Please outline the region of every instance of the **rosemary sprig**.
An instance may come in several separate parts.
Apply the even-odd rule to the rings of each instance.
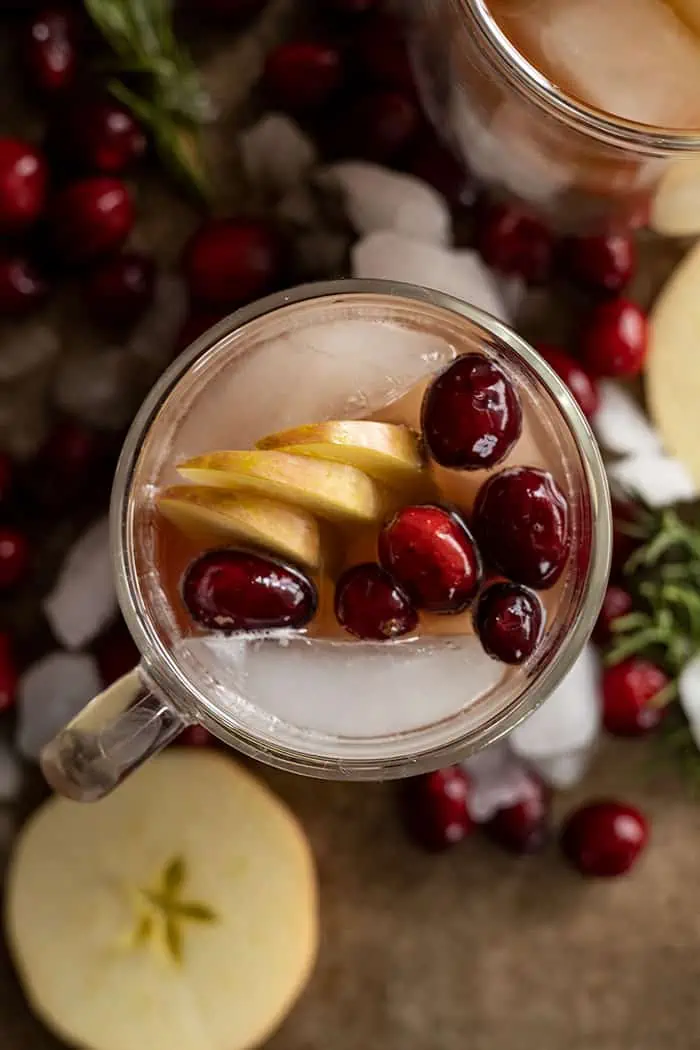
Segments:
[[[188,53],[176,38],[173,27],[172,0],[85,0],[88,13],[114,53],[120,77],[109,81],[109,90],[150,129],[158,152],[165,165],[201,199],[208,198],[208,186],[199,146],[199,127],[212,117],[211,101],[201,85],[197,70]],[[124,83],[123,76],[128,76],[129,85]]]

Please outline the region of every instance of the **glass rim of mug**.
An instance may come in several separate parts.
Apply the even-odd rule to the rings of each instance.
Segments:
[[[119,602],[124,618],[139,648],[148,684],[163,695],[188,721],[198,721],[241,752],[285,770],[327,779],[369,780],[391,778],[432,769],[473,752],[502,738],[543,702],[566,675],[581,652],[597,619],[608,575],[612,548],[612,526],[605,469],[595,438],[570,391],[531,346],[504,323],[474,306],[438,291],[392,281],[347,279],[305,284],[267,297],[236,311],[199,337],[173,362],[150,391],[130,427],[115,473],[110,512],[112,556]],[[499,339],[535,373],[560,411],[574,438],[591,507],[591,551],[586,582],[575,620],[549,662],[504,709],[462,735],[416,753],[367,758],[342,756],[334,765],[329,759],[296,749],[292,743],[263,741],[257,732],[228,723],[224,711],[194,690],[191,682],[157,634],[141,598],[131,547],[133,506],[131,484],[145,436],[164,403],[190,368],[215,350],[230,335],[252,322],[286,307],[337,297],[344,300],[355,295],[398,297],[419,307],[421,303],[454,313],[492,337]]]
[[[579,131],[608,144],[646,155],[661,156],[700,151],[700,130],[667,129],[619,118],[589,105],[563,92],[540,71],[514,46],[490,12],[487,0],[456,0],[462,9],[470,12],[481,40],[476,40],[477,46],[489,48],[488,58],[496,57],[501,70],[513,87],[551,115]]]

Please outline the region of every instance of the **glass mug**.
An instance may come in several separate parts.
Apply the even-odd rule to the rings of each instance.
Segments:
[[[476,175],[498,193],[521,201],[561,232],[584,233],[651,221],[662,234],[700,233],[700,120],[697,130],[679,130],[648,126],[619,118],[564,93],[518,51],[491,14],[488,0],[402,0],[415,72],[425,107],[437,130]],[[690,214],[674,216],[683,203],[690,204]]]
[[[234,749],[283,769],[323,778],[365,780],[401,777],[436,768],[492,743],[511,730],[550,694],[575,661],[595,625],[607,580],[611,548],[611,514],[604,467],[592,433],[568,389],[533,349],[500,321],[452,297],[421,288],[387,282],[349,280],[299,287],[243,308],[202,336],[171,365],[147,398],[129,431],[115,476],[111,508],[114,567],[122,612],[142,655],[141,665],[91,702],[43,751],[42,768],[49,783],[60,793],[78,800],[94,800],[109,792],[135,768],[174,739],[187,724],[200,723]],[[333,361],[341,364],[362,339],[372,342],[373,366],[390,392],[397,361],[382,357],[382,340],[388,331],[397,347],[429,345],[430,374],[439,369],[441,354],[477,350],[495,359],[519,384],[524,416],[546,436],[570,509],[572,539],[569,561],[558,585],[556,609],[532,668],[516,668],[472,705],[458,697],[457,710],[440,711],[440,689],[414,722],[398,731],[369,730],[358,736],[351,721],[343,732],[310,729],[301,715],[273,716],[232,685],[225,666],[203,668],[194,652],[195,644],[164,611],[153,540],[153,493],[167,463],[172,471],[173,446],[182,445],[187,456],[220,447],[186,435],[196,420],[224,430],[235,420],[241,447],[250,447],[283,417],[285,425],[302,393],[312,391],[328,359],[330,331],[352,338],[335,346]],[[198,399],[218,395],[227,419],[209,410],[206,421],[195,414]],[[392,664],[381,664],[387,676],[387,704],[401,701],[391,691]],[[362,642],[337,642],[349,662]],[[313,330],[321,333],[320,351],[308,347]],[[269,358],[277,363],[274,376],[258,367]],[[255,375],[265,382],[248,389],[243,381]],[[308,422],[301,404],[292,425]],[[425,660],[438,659],[428,646]]]

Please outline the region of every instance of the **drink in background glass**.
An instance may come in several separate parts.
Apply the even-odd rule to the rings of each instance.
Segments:
[[[362,779],[407,775],[467,753],[501,736],[546,697],[578,655],[595,621],[606,581],[610,542],[609,506],[604,471],[591,433],[568,391],[535,353],[503,324],[449,297],[407,286],[347,281],[289,292],[242,311],[205,336],[166,374],[145,405],[127,441],[115,484],[113,515],[121,606],[143,655],[142,669],[126,690],[101,696],[48,748],[43,765],[53,785],[77,798],[102,794],[190,721],[200,721],[229,744],[274,765],[317,776]],[[529,467],[538,491],[554,485],[565,517],[565,540],[551,565],[540,549],[531,583],[543,623],[528,658],[509,665],[487,654],[472,616],[488,583],[502,579],[487,550],[503,519],[496,499],[489,513],[483,493],[488,479]],[[358,619],[356,601],[377,576],[378,537],[388,519],[427,504],[438,517],[430,528],[456,529],[462,548],[475,554],[463,599],[437,613],[402,585],[388,620],[378,618],[385,640],[377,641],[375,605]],[[512,414],[501,445],[474,445],[486,466],[471,470],[439,466],[416,438],[421,427],[429,448],[439,449],[454,376],[463,384],[470,369],[485,370],[494,382],[476,389],[476,403],[498,413],[505,397]],[[237,580],[287,589],[291,619],[262,633],[249,622],[233,623],[230,606],[219,604],[221,572],[255,569]],[[526,536],[539,536],[547,524],[531,503],[511,499],[509,516]],[[319,447],[334,431],[314,430],[328,421],[375,424],[359,428],[371,454],[358,454],[355,436]],[[242,508],[255,514],[227,531],[219,515]],[[374,563],[369,580],[343,588],[359,564]],[[269,435],[301,427],[307,430],[278,440]],[[374,443],[377,424],[385,441],[379,458]],[[481,532],[473,510],[479,498],[483,508]],[[437,458],[452,455],[445,444]]]
[[[691,233],[700,228],[700,212],[694,194],[700,195],[700,7],[692,0],[410,0],[405,5],[420,83],[429,111],[438,126],[481,178],[506,194],[523,200],[559,228],[582,231],[652,218],[664,233]]]

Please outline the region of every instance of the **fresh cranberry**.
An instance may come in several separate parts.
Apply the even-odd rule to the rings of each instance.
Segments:
[[[266,87],[276,104],[293,111],[304,111],[319,108],[328,102],[340,85],[343,77],[343,68],[341,54],[333,44],[312,40],[299,40],[282,43],[270,52],[265,65],[264,78]]]
[[[646,355],[648,343],[648,322],[646,316],[636,304],[627,299],[619,298],[601,304],[593,311],[583,336],[582,351],[585,364],[592,374],[599,376],[622,377],[634,377],[640,372]]]
[[[638,508],[633,501],[614,497],[612,501],[613,533],[611,573],[615,578],[623,574],[624,567],[631,556],[639,546],[640,541],[628,531],[636,522],[638,515]]]
[[[0,527],[0,588],[4,589],[13,587],[25,578],[29,565],[29,544],[27,538],[22,532],[10,527]]]
[[[140,662],[140,654],[124,621],[121,617],[108,628],[94,643],[94,654],[98,664],[103,687],[106,688],[131,671]]]
[[[465,524],[456,514],[434,505],[421,505],[404,507],[382,528],[378,543],[379,560],[382,566],[394,579],[417,608],[436,613],[459,613],[465,610],[475,598],[481,581],[481,562],[475,543]]]
[[[612,233],[605,235],[597,235],[573,238],[567,243],[565,256],[567,268],[571,276],[592,291],[607,294],[617,294],[626,286],[634,274],[636,263],[636,251],[634,237],[625,233]]]
[[[391,90],[364,95],[357,99],[341,117],[336,126],[336,137],[341,154],[361,157],[367,160],[383,164],[388,164],[404,151],[408,150],[420,124],[420,116],[415,102],[406,94]]]
[[[182,746],[196,748],[204,748],[212,746],[216,741],[216,737],[203,726],[196,723],[185,728],[174,741],[178,746]]]
[[[473,204],[475,199],[475,180],[462,162],[458,161],[450,150],[431,135],[424,134],[416,141],[407,164],[407,169],[411,174],[432,186],[454,207],[470,208]]]
[[[387,13],[382,13],[371,19],[363,28],[357,40],[357,47],[362,83],[368,78],[378,86],[384,88],[394,88],[411,95],[415,92],[415,87],[412,69],[402,25],[398,19]]]
[[[669,678],[659,667],[645,659],[633,657],[605,670],[602,683],[603,703],[603,724],[607,731],[616,736],[631,737],[642,735],[657,727],[666,715],[665,706],[655,707],[654,702],[659,694],[669,686]]]
[[[18,316],[28,313],[45,299],[48,289],[46,281],[30,260],[20,255],[0,255],[0,316]]]
[[[425,395],[422,408],[422,428],[425,441],[432,457],[442,466],[460,469],[478,469],[491,468],[505,458],[520,437],[522,425],[522,408],[517,392],[500,367],[481,354],[463,354],[434,379]]]
[[[8,138],[0,138],[0,232],[8,234],[17,232],[32,224],[41,214],[45,205],[48,177],[46,162],[42,154],[32,146],[18,139]]]
[[[126,185],[121,180],[105,177],[95,177],[81,180],[70,184],[57,195],[53,208],[53,229],[54,243],[62,258],[71,263],[84,263],[118,249],[130,233],[134,220],[133,205]]]
[[[263,222],[242,218],[235,219],[209,220],[194,234],[186,247],[183,259],[183,268],[191,294],[196,301],[213,309],[232,307],[246,303],[270,291],[279,275],[281,266],[281,246],[275,231]]]
[[[544,613],[542,605],[536,594],[521,585],[505,582],[497,582],[486,588],[480,596],[475,613],[475,626],[482,645],[488,655],[506,664],[520,665],[532,655],[542,635]]]
[[[50,95],[65,91],[75,82],[80,44],[80,23],[75,11],[68,4],[41,8],[32,18],[29,24],[25,50],[25,62],[30,82],[41,94]]]
[[[599,396],[595,381],[584,369],[579,362],[557,347],[547,343],[537,343],[536,347],[539,353],[558,375],[570,390],[586,418],[590,420],[596,413],[599,403]]]
[[[232,631],[250,631],[280,628],[301,628],[311,620],[316,610],[317,597],[314,585],[301,571],[269,558],[247,551],[225,549],[206,552],[189,566],[183,578],[182,593],[185,606],[195,622],[211,630]]]
[[[60,125],[61,140],[57,145],[62,155],[68,158],[77,169],[108,175],[121,174],[145,153],[147,143],[144,132],[129,110],[109,98],[82,99],[70,107]]]
[[[549,473],[533,467],[517,467],[504,470],[488,479],[479,490],[474,510],[474,527],[481,551],[488,564],[510,578],[536,589],[544,589],[553,585],[563,570],[569,549],[569,512],[566,500],[555,480]]]
[[[19,677],[13,651],[12,640],[7,632],[0,631],[0,711],[5,711],[12,707],[15,702]]]
[[[573,813],[565,823],[561,837],[561,844],[564,855],[581,874],[598,877],[613,877],[629,872],[648,842],[648,827],[646,819],[638,809],[624,803],[606,800],[588,804]]]
[[[337,583],[335,594],[335,614],[340,625],[351,634],[361,639],[383,641],[399,637],[415,630],[419,616],[410,601],[387,572],[377,564],[366,563],[352,567],[344,572]]]
[[[97,321],[113,325],[131,325],[146,311],[153,301],[155,280],[155,264],[151,257],[139,252],[125,252],[104,262],[92,270],[86,282],[84,290],[89,309]]]
[[[401,788],[401,806],[403,821],[408,833],[417,844],[429,852],[438,852],[449,848],[465,838],[474,827],[467,808],[468,781],[463,771],[456,765],[432,773],[421,775],[406,781]]]
[[[483,825],[483,829],[492,840],[508,851],[515,854],[528,854],[537,852],[545,846],[550,837],[551,793],[539,777],[531,774],[523,787],[523,797],[516,803],[498,810],[494,816]]]
[[[593,634],[593,639],[600,645],[607,645],[613,637],[615,621],[631,612],[633,608],[633,600],[629,592],[622,587],[611,583],[607,588]]]
[[[528,284],[537,285],[546,282],[552,269],[554,246],[552,235],[539,220],[513,207],[502,204],[491,204],[482,209],[477,221],[476,240],[477,248],[485,262],[494,269],[504,274],[521,276]]]
[[[51,431],[36,457],[31,474],[37,496],[42,504],[52,506],[67,504],[86,489],[94,474],[101,457],[100,440],[95,431],[74,420],[67,418],[58,422]]]

